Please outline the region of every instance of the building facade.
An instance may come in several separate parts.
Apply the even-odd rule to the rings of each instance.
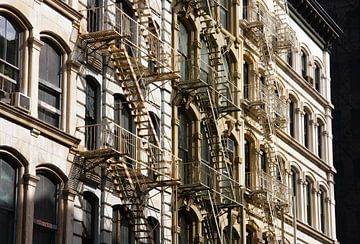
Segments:
[[[308,1],[254,1],[142,0],[138,1],[116,0],[1,0],[0,5],[0,224],[0,243],[282,243],[336,243],[334,175],[332,152],[332,130],[329,47],[341,31],[321,7]]]

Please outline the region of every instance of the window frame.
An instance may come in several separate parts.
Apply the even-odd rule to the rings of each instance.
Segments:
[[[308,66],[309,56],[307,52],[303,49],[301,49],[300,54],[300,67],[301,75],[304,79],[308,74]]]
[[[219,3],[219,21],[223,28],[224,28],[229,31],[231,31],[231,23],[230,19],[231,13],[231,1],[229,0],[220,0]]]
[[[315,61],[314,76],[314,86],[315,90],[321,94],[321,66],[316,62]]]
[[[312,214],[313,208],[313,198],[312,193],[314,185],[313,181],[311,179],[307,178],[306,177],[305,184],[305,219],[307,224],[311,226],[313,225],[313,212]]]

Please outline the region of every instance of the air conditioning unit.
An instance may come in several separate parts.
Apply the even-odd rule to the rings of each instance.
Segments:
[[[30,97],[27,96],[20,92],[13,92],[11,95],[11,105],[12,105],[26,112],[29,112],[30,108]]]

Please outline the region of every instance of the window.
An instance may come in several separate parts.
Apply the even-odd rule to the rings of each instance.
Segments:
[[[264,150],[260,150],[260,168],[263,173],[267,173],[267,155],[265,151]]]
[[[160,244],[160,224],[158,220],[153,217],[148,217],[147,220],[150,227],[152,239],[153,240],[153,244]]]
[[[181,244],[194,244],[194,227],[195,223],[194,219],[191,214],[184,211],[179,211],[179,224],[180,228],[179,241],[178,243]]]
[[[323,233],[327,232],[326,231],[326,198],[326,191],[325,189],[321,189],[320,192],[320,228]]]
[[[228,106],[228,101],[232,101],[233,99],[232,92],[233,86],[232,88],[231,66],[231,62],[230,55],[225,55],[224,60],[223,66],[224,70],[221,75],[221,81],[217,86],[217,87],[219,94],[219,104],[224,106]]]
[[[323,152],[323,134],[324,126],[322,122],[320,121],[318,121],[317,132],[317,153],[318,157],[322,158]]]
[[[16,88],[17,83],[19,80],[19,72],[20,68],[19,63],[19,47],[20,49],[19,36],[20,36],[19,31],[5,16],[0,15],[0,89],[1,89],[8,93],[14,92]]]
[[[303,50],[302,49],[300,53],[301,61],[301,75],[305,78],[306,75],[307,77],[307,69],[308,57],[305,51]]]
[[[289,66],[293,67],[293,53],[291,49],[288,49],[288,50],[286,54],[286,62],[287,62]]]
[[[15,243],[15,235],[16,197],[17,171],[10,160],[2,155],[0,155],[0,227],[0,243],[8,244]]]
[[[299,178],[299,174],[298,171],[293,168],[291,168],[291,172],[290,185],[291,193],[294,198],[295,196],[295,199],[290,199],[295,201],[295,213],[293,212],[294,217],[296,215],[298,219],[299,217],[299,209],[301,202],[300,204],[297,183]],[[291,210],[294,211],[294,209]]]
[[[232,1],[226,0],[221,0],[220,3],[220,22],[223,27],[228,30],[230,29],[230,2]]]
[[[310,225],[312,225],[312,191],[313,187],[312,182],[308,179],[307,178],[305,184],[305,188],[306,206],[305,204],[306,212],[306,223]]]
[[[309,127],[310,129],[310,117],[308,112],[306,111],[305,110],[304,117],[304,146],[307,148],[309,148],[310,140],[309,136],[310,138],[309,131],[310,133]]]
[[[253,244],[255,243],[254,238],[255,238],[255,234],[254,231],[248,228],[246,228],[246,244]]]
[[[240,237],[238,233],[235,228],[232,227],[230,230],[229,226],[226,226],[223,231],[223,242],[221,243],[228,244],[236,244],[240,243]],[[231,234],[230,232],[231,230]]]
[[[39,79],[39,92],[38,115],[39,119],[56,127],[60,129],[61,107],[61,103],[62,87],[61,83],[62,77],[62,64],[61,55],[54,47],[49,44],[45,42],[43,47],[41,48],[40,52]]]
[[[245,151],[244,159],[245,161],[245,183],[246,187],[250,187],[251,185],[251,179],[250,175],[251,169],[250,159],[251,145],[250,143],[246,138],[245,143],[244,149]]]
[[[84,194],[83,203],[83,208],[84,212],[83,219],[83,226],[84,230],[83,231],[82,244],[95,244],[96,242],[96,236],[98,235],[97,231],[98,213],[98,200],[96,196],[89,192],[85,192]]]
[[[201,41],[201,56],[200,75],[200,79],[204,82],[211,84],[210,70],[209,61],[209,51],[207,45],[207,44],[203,38]]]
[[[40,181],[37,184],[35,193],[34,216],[33,244],[41,244],[45,243],[52,244],[56,243],[56,235],[58,222],[57,218],[58,214],[58,184],[54,180],[43,174],[39,174]]]
[[[202,160],[200,176],[201,176],[201,182],[207,186],[212,187],[212,171],[210,168],[211,164],[209,140],[207,137],[207,133],[205,129],[205,125],[203,123],[201,126],[202,141],[201,139],[201,160]]]
[[[295,102],[290,96],[289,109],[289,130],[290,136],[295,137]]]
[[[101,0],[87,0],[87,9],[88,7],[87,16],[87,28],[88,32],[94,32],[99,31],[101,26],[100,25],[102,10],[101,8],[102,2]]]
[[[189,35],[187,30],[183,24],[182,22],[179,22],[178,45],[178,50],[180,54],[180,72],[181,78],[182,80],[186,80],[190,77],[188,77],[189,73]]]
[[[117,205],[113,207],[113,213],[112,234],[112,242],[113,244],[124,243],[131,244],[135,244],[134,229],[133,219],[128,211],[125,211],[123,207],[118,205]]]
[[[314,74],[315,84],[315,89],[319,92],[321,92],[321,70],[319,64],[316,63],[315,66]]]
[[[249,88],[250,83],[249,76],[249,66],[247,62],[245,61],[243,65],[243,83],[244,99],[249,99],[250,87]]]
[[[242,0],[243,10],[243,19],[248,19],[248,0]]]
[[[97,147],[97,139],[99,131],[97,131],[97,127],[95,125],[97,124],[98,118],[98,87],[95,80],[94,79],[90,77],[86,77],[85,98],[86,99],[85,104],[85,124],[87,128],[86,134],[85,137],[86,146],[89,150],[98,148]]]
[[[190,152],[192,135],[191,128],[191,123],[186,113],[183,109],[179,109],[179,113],[178,116],[179,120],[178,135],[178,145],[179,157],[182,161],[181,174],[181,179],[184,184],[186,184],[190,183],[191,177],[190,178],[191,174],[190,160],[191,156]]]

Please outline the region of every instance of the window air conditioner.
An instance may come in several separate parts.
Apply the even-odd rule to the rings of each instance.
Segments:
[[[11,105],[12,105],[26,112],[29,112],[30,106],[30,97],[27,96],[20,92],[13,92],[11,95]]]

